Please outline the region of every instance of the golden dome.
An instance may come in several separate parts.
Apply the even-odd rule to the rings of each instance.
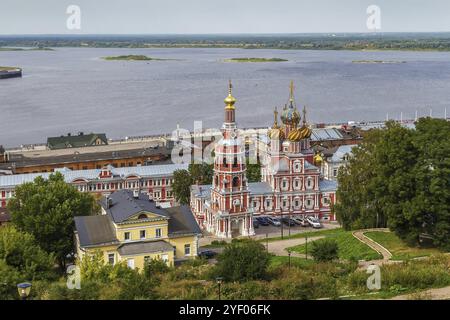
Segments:
[[[229,82],[229,92],[228,96],[224,99],[224,103],[226,104],[226,109],[233,109],[235,108],[234,105],[236,101],[236,100],[232,95],[232,84],[230,79]]]
[[[319,152],[315,154],[313,160],[314,164],[318,165],[319,164],[323,162],[323,159],[320,153]]]
[[[312,130],[308,127],[304,126],[301,126],[303,127],[299,129],[301,133],[301,139],[310,138],[311,134],[312,134]]]
[[[276,127],[278,128],[274,128],[270,129],[269,134],[268,134],[270,139],[273,140],[283,140],[285,139],[285,135],[284,131],[280,128]]]
[[[296,142],[301,140],[302,138],[302,134],[300,129],[296,128],[292,130],[291,130],[288,135],[288,139],[291,141]]]
[[[281,119],[284,125],[297,126],[301,119],[301,118],[300,114],[295,105],[294,92],[294,85],[293,81],[291,81],[290,86],[290,91],[289,106],[285,105],[285,106],[281,114]]]
[[[274,113],[274,122],[272,128],[269,130],[268,135],[271,140],[281,140],[285,139],[285,133],[282,128],[281,129],[278,125],[278,112],[276,107],[275,106]]]

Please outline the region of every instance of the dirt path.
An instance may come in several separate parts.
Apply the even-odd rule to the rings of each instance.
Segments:
[[[417,293],[402,295],[391,298],[391,300],[412,300],[423,299],[442,300],[446,300],[450,299],[450,286],[446,287],[433,289],[430,289]]]
[[[361,267],[365,267],[371,264],[382,265],[380,264],[391,263],[390,259],[392,258],[392,253],[380,244],[371,239],[364,235],[364,233],[373,231],[384,232],[389,232],[389,229],[385,228],[375,228],[371,229],[364,229],[355,231],[352,233],[354,237],[374,250],[384,257],[381,259],[362,262],[360,264]]]
[[[287,256],[288,254],[287,248],[295,246],[305,244],[307,239],[303,238],[295,238],[297,239],[292,239],[273,241],[268,243],[268,250],[269,252],[279,256]],[[308,243],[323,238],[323,236],[318,236],[316,237],[308,237]],[[291,256],[300,257],[305,257],[305,255],[303,254],[298,253],[294,252],[291,252]],[[263,244],[266,245],[266,243]]]

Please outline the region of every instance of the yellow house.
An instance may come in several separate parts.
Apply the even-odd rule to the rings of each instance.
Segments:
[[[126,260],[128,267],[143,269],[146,259],[161,259],[169,265],[197,256],[198,246],[198,239],[201,235],[201,231],[189,207],[185,206],[163,208],[146,195],[135,190],[119,190],[101,200],[102,214],[95,216],[85,216],[75,217],[76,232],[75,237],[78,257],[82,259],[87,254],[92,254],[98,250],[103,253],[105,261],[111,264]]]

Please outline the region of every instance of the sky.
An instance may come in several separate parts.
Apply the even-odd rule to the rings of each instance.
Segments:
[[[370,5],[377,5],[380,9],[380,32],[439,32],[450,31],[450,0],[445,0],[0,0],[0,35],[15,34],[197,34],[228,33],[315,33],[368,32],[367,23],[368,15],[366,11]],[[70,16],[66,12],[69,5],[76,5],[81,9],[80,29],[67,29],[67,21]]]

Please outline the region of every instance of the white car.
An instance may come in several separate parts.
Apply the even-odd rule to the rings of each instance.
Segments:
[[[306,219],[309,224],[314,228],[322,228],[322,225],[318,219],[312,216],[308,216]]]

